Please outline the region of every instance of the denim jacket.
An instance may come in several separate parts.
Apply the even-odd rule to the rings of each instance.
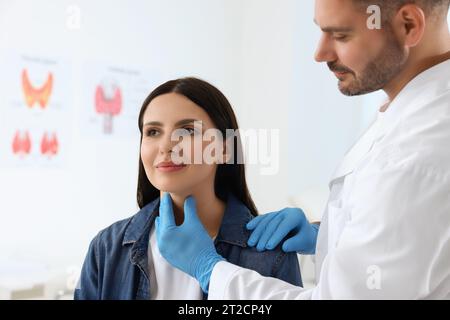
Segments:
[[[80,279],[74,294],[74,299],[112,299],[116,300],[129,299],[150,300],[149,274],[147,256],[150,231],[158,214],[159,204],[159,198],[147,205],[132,217],[115,223],[109,227],[99,232],[91,242],[82,269]],[[296,253],[286,253],[282,251],[280,246],[271,251],[258,252],[255,248],[246,246],[250,233],[245,226],[253,217],[247,207],[235,197],[231,195],[228,198],[225,211],[220,229],[215,241],[216,251],[229,262],[245,268],[254,270],[264,276],[274,277],[298,286],[302,285],[301,275]],[[207,298],[206,293],[203,298]]]

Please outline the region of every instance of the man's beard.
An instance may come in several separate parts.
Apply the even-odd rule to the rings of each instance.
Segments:
[[[398,42],[392,35],[388,35],[387,44],[382,50],[380,54],[368,64],[361,74],[357,75],[351,70],[345,67],[337,67],[332,63],[328,63],[330,70],[335,71],[349,72],[348,76],[352,77],[352,79],[348,80],[349,84],[345,85],[341,79],[338,83],[339,89],[344,95],[351,96],[361,95],[377,91],[384,88],[392,79],[402,71],[407,59],[407,55]]]

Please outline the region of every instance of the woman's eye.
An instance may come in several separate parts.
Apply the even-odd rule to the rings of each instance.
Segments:
[[[148,129],[146,132],[146,136],[150,137],[154,137],[158,135],[159,134],[158,130],[152,129]]]
[[[187,131],[185,132],[190,135],[194,135],[198,133],[196,129],[191,127],[186,127],[182,129]]]

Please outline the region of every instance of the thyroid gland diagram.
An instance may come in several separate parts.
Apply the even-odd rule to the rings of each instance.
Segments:
[[[53,84],[53,74],[50,72],[47,77],[47,79],[44,84],[37,88],[32,85],[28,76],[28,72],[25,68],[22,72],[22,87],[25,99],[26,104],[29,108],[33,107],[35,103],[38,103],[43,110],[47,107],[50,96],[52,92]]]
[[[12,150],[14,155],[17,155],[23,158],[27,156],[31,153],[32,147],[32,140],[28,131],[27,130],[23,131],[17,130],[14,135],[12,143]],[[40,145],[40,151],[41,155],[45,156],[52,157],[57,155],[59,150],[59,142],[56,133],[49,134],[48,132],[44,132],[41,138]]]
[[[95,111],[104,118],[103,123],[103,132],[106,134],[111,134],[113,131],[113,117],[117,116],[121,112],[123,103],[121,89],[117,86],[113,84],[108,85],[104,84],[96,86],[95,95]]]
[[[24,157],[30,154],[31,150],[31,139],[28,131],[20,132],[22,131],[17,130],[14,136],[12,143],[12,148],[13,154],[23,157]]]
[[[51,135],[46,132],[45,131],[41,140],[40,150],[42,155],[45,155],[49,157],[49,158],[57,155],[58,154],[59,144],[58,139],[56,133],[52,133]]]

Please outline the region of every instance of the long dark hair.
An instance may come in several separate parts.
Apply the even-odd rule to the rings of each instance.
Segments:
[[[151,101],[157,97],[164,94],[173,93],[181,94],[203,109],[209,116],[218,130],[226,137],[226,129],[238,130],[238,124],[232,108],[229,102],[222,92],[212,85],[200,79],[189,77],[166,82],[155,89],[144,101],[138,119],[138,125],[141,135],[140,141],[142,145],[143,131],[143,117],[146,110]],[[237,159],[242,156],[242,146],[239,134],[233,137],[234,147],[233,153],[234,161],[230,164],[219,164],[216,172],[214,186],[216,196],[226,203],[229,193],[233,194],[239,200],[249,209],[252,215],[256,216],[258,213],[247,186],[245,175],[245,165]],[[137,192],[137,201],[140,209],[160,196],[160,191],[151,184],[146,175],[141,157],[139,155],[139,170]]]

